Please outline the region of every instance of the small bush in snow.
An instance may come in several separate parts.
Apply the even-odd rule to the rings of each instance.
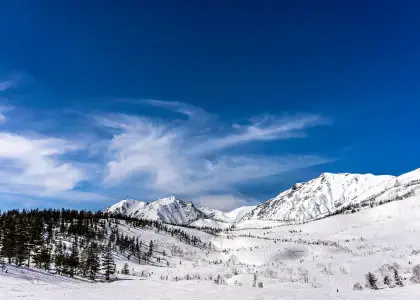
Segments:
[[[227,284],[226,283],[223,277],[219,274],[215,281],[215,283],[219,285],[223,284]]]
[[[261,282],[259,282],[258,285],[259,288],[263,288],[263,283]]]
[[[127,263],[125,263],[122,270],[121,269],[121,274],[125,275],[129,275],[130,271],[129,273],[129,267]]]
[[[411,255],[416,255],[420,254],[420,250],[412,250]]]
[[[412,276],[410,279],[412,282],[416,283],[420,283],[420,265],[415,265],[412,270],[413,275]]]
[[[234,282],[234,285],[238,286],[242,286],[242,283],[237,281],[236,279]]]
[[[353,290],[363,290],[363,286],[358,282],[353,285]]]

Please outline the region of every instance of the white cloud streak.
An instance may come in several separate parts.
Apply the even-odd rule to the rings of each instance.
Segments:
[[[0,105],[0,124],[3,123],[5,123],[7,121],[6,112],[8,112],[14,109],[13,108],[13,107],[5,105]]]
[[[91,194],[82,195],[83,193],[74,190],[80,182],[90,179],[88,173],[83,166],[74,162],[64,161],[63,156],[74,153],[83,149],[83,146],[72,141],[61,139],[46,137],[33,137],[5,132],[0,132],[0,188],[4,193],[28,195],[38,197],[54,197],[79,199],[92,197],[99,198]]]
[[[149,99],[147,100],[140,100],[139,103],[145,104],[153,106],[159,107],[177,112],[188,116],[190,120],[199,120],[204,121],[210,119],[211,115],[204,110],[198,107],[180,102],[173,101],[169,101],[153,100]]]
[[[202,130],[213,125],[218,128],[220,124],[207,124],[200,126],[191,120],[172,122],[126,115],[110,115],[96,118],[100,125],[108,128],[113,135],[109,142],[107,149],[107,163],[104,181],[108,186],[115,186],[124,181],[131,180],[138,180],[138,184],[152,191],[169,194],[185,195],[191,198],[198,195],[211,194],[225,194],[234,191],[236,185],[252,180],[260,180],[265,177],[328,162],[330,159],[312,155],[291,155],[275,156],[253,155],[246,153],[246,144],[252,142],[295,138],[305,136],[304,129],[326,123],[324,119],[317,115],[307,115],[281,118],[269,116],[252,121],[248,124],[231,127],[224,133]],[[152,104],[178,111],[184,106],[179,103],[168,103],[160,101]],[[229,153],[229,149],[237,145],[242,145],[240,154]],[[202,115],[201,109],[189,107],[189,111],[197,111]]]
[[[168,102],[153,100],[141,100],[141,104],[167,109],[186,116],[172,120],[159,118],[143,117],[123,114],[95,115],[93,132],[100,128],[101,135],[94,134],[93,140],[83,141],[83,135],[66,132],[66,137],[57,138],[49,131],[50,135],[21,133],[11,129],[9,121],[0,132],[0,192],[11,195],[16,199],[22,197],[42,199],[83,200],[105,200],[104,194],[108,191],[118,193],[118,189],[125,195],[122,186],[138,186],[138,197],[174,194],[207,204],[213,196],[214,205],[226,209],[249,203],[244,198],[233,196],[239,194],[237,190],[238,185],[252,181],[254,183],[273,175],[328,162],[328,158],[315,155],[286,154],[278,156],[259,155],[247,149],[247,144],[252,143],[306,137],[306,129],[327,123],[325,119],[320,115],[270,116],[257,117],[241,124],[222,123],[215,117],[200,108],[178,102]],[[8,121],[4,113],[10,107],[0,107],[0,122]],[[0,85],[3,91],[10,88],[12,83]]]
[[[0,92],[3,92],[15,86],[16,82],[13,80],[7,80],[5,81],[0,81]]]
[[[233,128],[237,129],[237,132],[228,134],[227,136],[212,138],[208,139],[196,147],[194,151],[203,152],[209,152],[231,147],[238,145],[256,141],[263,141],[287,139],[304,137],[305,135],[302,130],[309,127],[325,124],[328,121],[318,115],[303,115],[305,116],[286,117],[282,118],[271,116],[266,116],[255,121],[253,123],[241,126],[237,124],[234,124]]]

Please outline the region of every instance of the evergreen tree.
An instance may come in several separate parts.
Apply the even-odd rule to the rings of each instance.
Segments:
[[[89,278],[89,279],[94,280],[96,280],[95,279],[100,267],[100,262],[99,258],[98,247],[96,243],[92,242],[91,243],[88,248],[87,255],[86,266],[87,270],[87,274]]]
[[[394,270],[394,280],[396,285],[402,287],[403,285],[402,278],[399,274],[397,269],[395,267]]]
[[[69,255],[67,263],[68,267],[68,274],[72,277],[75,275],[76,271],[79,267],[79,255],[77,241],[75,240],[72,245],[72,248],[70,256]]]
[[[390,281],[389,276],[386,275],[384,278],[383,282],[384,284],[389,286],[391,282]]]
[[[27,231],[25,222],[23,216],[21,216],[18,220],[15,227],[15,262],[17,266],[21,266],[23,264],[24,260],[28,259],[29,253],[29,243]]]
[[[48,270],[50,269],[51,261],[51,255],[49,247],[47,245],[43,245],[34,256],[34,260],[37,267],[42,268],[46,270]]]
[[[81,274],[83,277],[87,277],[89,269],[88,271],[88,248],[83,248],[82,252],[81,250],[80,261],[80,266]]]
[[[104,251],[102,261],[102,266],[105,274],[105,278],[108,282],[110,280],[110,276],[114,274],[115,272],[115,264],[113,256],[111,243],[110,241]]]
[[[5,220],[3,230],[2,238],[1,242],[2,246],[0,255],[5,258],[6,258],[9,264],[12,263],[12,259],[15,257],[16,253],[16,245],[15,224],[15,219],[12,217],[7,217]]]
[[[148,256],[151,257],[153,255],[154,245],[152,239],[149,244]]]
[[[44,235],[42,229],[38,234],[33,236],[34,250],[33,260],[37,268],[42,268],[42,260],[41,251],[45,242],[43,238]]]
[[[374,274],[370,272],[366,274],[366,279],[367,283],[366,284],[368,288],[369,286],[369,288],[377,290],[378,289],[377,284],[377,280]]]
[[[62,274],[64,270],[65,260],[65,256],[63,250],[63,245],[61,241],[59,241],[59,242],[56,246],[54,256],[54,262],[56,270],[58,274]]]

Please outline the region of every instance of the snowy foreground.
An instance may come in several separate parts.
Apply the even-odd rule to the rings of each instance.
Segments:
[[[210,251],[183,244],[175,238],[151,230],[130,228],[123,223],[120,228],[128,234],[141,237],[145,241],[152,240],[170,255],[170,264],[167,268],[140,265],[122,256],[116,256],[118,270],[128,262],[132,276],[117,275],[118,279],[112,283],[94,282],[54,275],[44,271],[8,266],[8,273],[0,272],[0,299],[194,299],[386,299],[420,299],[420,284],[410,280],[413,276],[412,267],[420,263],[420,196],[413,197],[363,210],[353,214],[338,215],[301,225],[281,226],[270,222],[270,229],[241,229],[221,233],[215,237],[197,229],[184,229],[203,240],[211,241],[216,248]],[[371,271],[377,278],[378,291],[366,287],[365,274]],[[396,286],[393,275],[396,268],[405,286]],[[352,287],[359,281],[364,290],[356,290]],[[257,284],[262,282],[263,288],[253,287],[254,277]],[[391,279],[389,284],[383,284],[385,275]],[[214,283],[220,277],[219,284]]]
[[[0,299],[98,299],[202,299],[239,299],[243,300],[252,299],[364,299],[417,299],[420,293],[420,286],[408,286],[401,288],[387,289],[376,291],[369,290],[356,292],[349,290],[345,290],[338,293],[334,290],[323,288],[315,289],[297,284],[271,284],[261,289],[224,285],[215,285],[209,282],[192,281],[172,282],[164,282],[157,280],[141,280],[137,279],[117,281],[110,284],[97,283],[93,284],[89,283],[65,281],[56,278],[52,279],[46,278],[42,275],[36,275],[39,280],[27,277],[27,272],[22,279],[1,276],[0,287]]]

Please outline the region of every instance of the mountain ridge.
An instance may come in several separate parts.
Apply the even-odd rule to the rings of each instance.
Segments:
[[[105,209],[106,212],[119,213],[132,217],[150,219],[178,225],[184,225],[205,226],[200,224],[210,224],[216,227],[218,223],[233,224],[250,221],[307,222],[326,217],[348,210],[354,212],[365,206],[379,205],[390,201],[399,200],[416,195],[420,192],[420,168],[399,176],[343,173],[331,173],[325,172],[317,177],[305,182],[296,183],[290,188],[280,193],[275,197],[254,206],[247,206],[239,207],[229,212],[223,212],[219,210],[205,207],[197,208],[192,202],[179,199],[173,196],[149,202],[130,199],[123,200]]]
[[[205,214],[195,207],[193,203],[181,200],[173,196],[163,198],[150,202],[127,199],[122,200],[104,210],[104,212],[121,214],[140,219],[145,219],[157,221],[163,221],[161,222],[177,225],[187,225],[198,219],[205,217]]]

